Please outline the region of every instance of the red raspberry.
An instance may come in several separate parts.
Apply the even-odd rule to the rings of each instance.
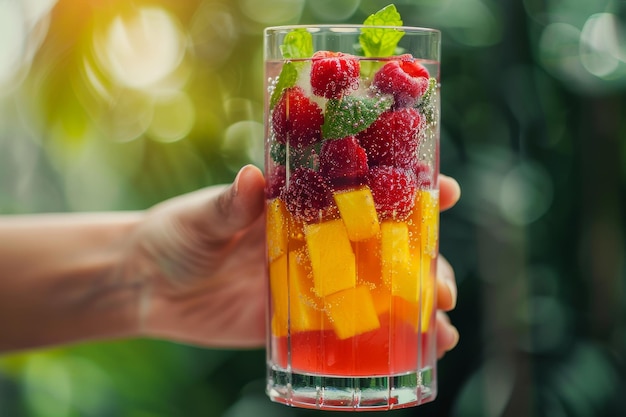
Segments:
[[[320,172],[329,182],[336,189],[357,185],[365,184],[368,171],[367,156],[365,151],[359,144],[354,136],[349,136],[344,138],[335,140],[326,140],[321,147],[319,163]]]
[[[412,172],[416,179],[416,184],[418,189],[429,189],[432,187],[434,179],[433,176],[433,171],[429,165],[429,164],[423,161],[415,160],[414,162],[408,169]]]
[[[413,59],[392,60],[384,65],[375,75],[372,85],[379,91],[384,94],[393,94],[395,101],[395,107],[412,107],[416,102],[418,98],[422,96],[428,87],[429,74],[425,67],[420,64]]]
[[[357,139],[366,152],[370,166],[379,165],[387,165],[405,168],[409,168],[417,156],[418,135],[421,124],[421,116],[415,108],[403,108],[398,110],[385,112],[366,129],[357,135]]]
[[[268,199],[271,199],[277,197],[282,193],[285,186],[286,180],[286,167],[283,165],[275,165],[274,167],[269,169],[266,176],[266,195]]]
[[[316,142],[321,139],[321,127],[324,121],[322,110],[316,103],[308,98],[300,87],[292,87],[285,90],[275,107],[272,114],[272,126],[275,133],[275,138],[277,142],[289,145],[298,148],[304,148]]]
[[[368,177],[368,184],[371,190],[377,211],[381,219],[396,219],[403,220],[409,215],[413,207],[417,185],[416,177],[410,171],[400,168],[388,166],[379,166],[370,169]]]
[[[310,222],[321,218],[321,211],[329,207],[333,201],[331,191],[324,179],[320,174],[312,169],[304,167],[300,167],[295,170],[289,179],[287,188],[284,191],[282,196],[289,211],[294,217]]]
[[[312,63],[310,81],[312,88],[314,94],[328,99],[341,97],[347,89],[352,88],[357,89],[360,72],[360,63],[358,59],[351,55],[339,52],[319,51],[312,56]]]

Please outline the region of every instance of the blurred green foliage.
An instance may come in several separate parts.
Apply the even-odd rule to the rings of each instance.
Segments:
[[[441,169],[460,181],[464,195],[456,208],[442,214],[441,251],[455,267],[459,289],[458,307],[450,315],[462,334],[460,344],[439,363],[439,398],[434,403],[393,413],[398,416],[511,417],[612,417],[626,414],[626,344],[624,210],[626,175],[626,3],[615,0],[399,0],[395,2],[407,25],[434,27],[443,30]],[[0,3],[0,213],[140,209],[177,194],[231,179],[244,163],[262,164],[262,28],[273,24],[359,22],[383,5],[379,0],[107,0],[24,0]],[[0,357],[0,415],[12,417],[308,416],[314,413],[271,404],[264,394],[264,351],[210,350],[145,339],[80,345]]]

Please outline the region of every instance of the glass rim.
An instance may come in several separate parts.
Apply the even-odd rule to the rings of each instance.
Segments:
[[[353,24],[298,24],[294,25],[281,25],[266,27],[263,32],[266,34],[284,31],[290,31],[298,29],[323,29],[327,30],[338,29],[337,33],[353,33],[365,28],[370,29],[391,29],[417,33],[419,32],[430,33],[441,35],[441,30],[433,28],[412,26],[393,26],[375,25]]]

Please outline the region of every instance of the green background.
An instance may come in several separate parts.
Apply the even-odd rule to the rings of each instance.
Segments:
[[[395,3],[406,25],[434,27],[443,31],[441,171],[459,180],[464,194],[456,207],[441,216],[441,251],[455,268],[459,291],[458,306],[450,315],[462,335],[459,345],[439,363],[439,398],[433,403],[412,409],[391,412],[393,416],[516,417],[611,417],[626,415],[626,350],[624,210],[626,175],[626,1],[606,0],[400,0]],[[145,0],[22,1],[0,2],[0,213],[142,209],[171,196],[232,179],[240,166],[249,162],[262,166],[263,131],[262,30],[265,26],[300,23],[359,22],[388,3],[374,0]],[[270,403],[264,395],[264,351],[211,350],[146,339],[90,344],[1,356],[0,361],[0,417],[306,416],[315,414]]]

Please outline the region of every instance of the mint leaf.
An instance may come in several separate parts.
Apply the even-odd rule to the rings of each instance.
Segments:
[[[359,37],[359,42],[366,57],[385,57],[393,55],[399,41],[404,35],[403,31],[391,28],[364,28]],[[403,22],[394,4],[390,4],[377,12],[369,16],[363,23],[366,26],[402,26]]]
[[[314,53],[312,36],[310,32],[303,28],[299,28],[294,30],[293,30],[286,35],[280,48],[283,58],[288,59],[310,58]]]
[[[326,139],[337,139],[356,134],[370,126],[381,114],[390,108],[393,103],[393,97],[387,96],[368,98],[356,98],[352,96],[346,96],[340,99],[330,99],[326,105],[325,121],[322,127],[322,136]]]
[[[313,55],[313,42],[311,33],[303,28],[298,28],[286,34],[283,43],[280,47],[283,58],[288,59],[297,59],[308,58]],[[305,63],[287,61],[283,66],[279,75],[277,82],[270,99],[270,108],[274,108],[284,90],[295,85],[299,74],[298,69]]]
[[[270,108],[272,109],[276,105],[280,98],[283,91],[288,88],[292,87],[296,84],[298,76],[298,70],[293,62],[286,62],[283,66],[279,75],[278,79],[271,96],[270,101]]]
[[[418,110],[424,117],[428,125],[436,122],[436,104],[435,100],[436,96],[435,94],[437,86],[437,80],[431,77],[429,80],[429,85],[426,91],[418,101],[415,106]]]

